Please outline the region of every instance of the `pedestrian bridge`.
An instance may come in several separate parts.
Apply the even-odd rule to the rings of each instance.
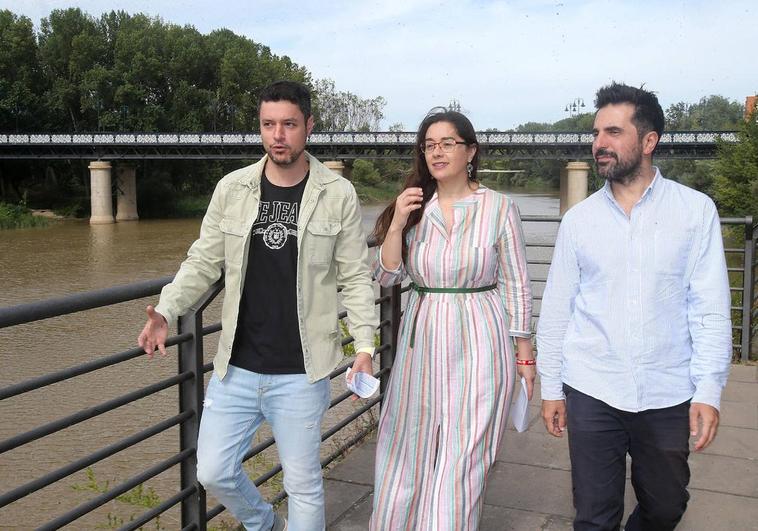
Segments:
[[[247,159],[256,158],[263,154],[260,134],[251,132],[154,133],[146,132],[126,132],[54,133],[42,133],[0,134],[0,158],[17,159],[77,159],[100,160],[191,159]],[[577,132],[478,132],[477,136],[486,158],[505,158],[513,160],[550,159],[567,160],[582,160],[591,159],[592,134]],[[385,159],[412,159],[415,132],[315,132],[309,137],[308,150],[322,160]],[[737,134],[733,131],[711,131],[679,132],[663,133],[656,154],[657,158],[706,159],[715,158],[718,141],[737,142]]]

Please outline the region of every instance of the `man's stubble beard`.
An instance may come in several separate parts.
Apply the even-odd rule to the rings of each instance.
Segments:
[[[609,164],[604,168],[596,164],[599,175],[612,183],[618,183],[624,185],[628,184],[636,179],[642,162],[642,151],[640,145],[631,155],[629,160],[620,160],[616,153],[611,153],[605,150],[599,150],[595,155],[606,154],[610,154],[616,160],[615,164]]]

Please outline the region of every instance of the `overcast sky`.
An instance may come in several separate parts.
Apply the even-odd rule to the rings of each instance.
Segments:
[[[112,8],[158,16],[167,22],[193,26],[203,33],[224,27],[270,47],[276,55],[286,55],[309,70],[315,78],[333,78],[338,89],[349,91],[367,99],[382,95],[386,100],[384,129],[399,121],[412,131],[429,108],[458,100],[478,130],[489,128],[507,129],[528,121],[553,122],[565,117],[565,105],[581,97],[590,111],[596,89],[614,79],[656,91],[664,108],[681,101],[692,103],[715,93],[743,103],[747,95],[758,93],[756,30],[758,23],[758,3],[753,0],[669,0],[509,1],[459,0],[455,2],[424,0],[343,1],[287,0],[219,0],[213,1],[121,0],[112,7],[101,0],[0,0],[0,8],[28,16],[37,25],[51,10],[75,6],[96,17]]]

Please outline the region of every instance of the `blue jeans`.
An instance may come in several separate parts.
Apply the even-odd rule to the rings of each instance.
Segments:
[[[199,482],[224,505],[249,530],[269,531],[274,523],[274,513],[271,505],[264,500],[242,467],[242,457],[250,447],[252,438],[264,419],[271,425],[283,470],[284,487],[288,494],[289,531],[322,531],[325,527],[323,482],[319,456],[321,420],[330,403],[329,379],[324,379],[312,384],[308,382],[306,374],[269,375],[256,373],[230,365],[225,378],[220,381],[214,372],[208,385],[199,432],[197,455],[197,474]]]

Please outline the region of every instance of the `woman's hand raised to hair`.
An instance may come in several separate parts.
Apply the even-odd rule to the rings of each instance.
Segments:
[[[393,218],[390,225],[390,230],[395,231],[402,231],[406,225],[411,212],[420,208],[423,200],[423,190],[419,187],[408,187],[400,193],[395,202],[395,208]]]
[[[388,270],[395,270],[400,266],[402,259],[402,234],[408,220],[410,213],[420,208],[422,203],[423,195],[423,190],[419,187],[409,187],[402,191],[398,196],[395,202],[395,207],[393,217],[384,239],[381,249],[381,262]]]

